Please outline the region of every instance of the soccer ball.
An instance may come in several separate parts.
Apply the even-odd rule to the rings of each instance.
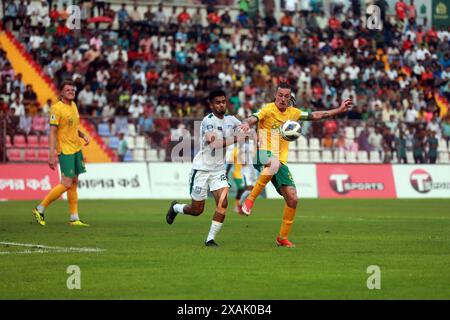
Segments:
[[[294,141],[298,139],[301,135],[301,124],[296,121],[288,120],[281,125],[280,130],[281,135],[284,140],[289,141]]]

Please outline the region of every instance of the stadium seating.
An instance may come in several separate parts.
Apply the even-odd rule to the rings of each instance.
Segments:
[[[146,151],[146,160],[149,161],[158,161],[158,159],[157,150],[155,149],[150,149]]]
[[[8,149],[7,151],[7,155],[10,161],[22,161],[21,149]]]
[[[345,151],[343,150],[336,150],[335,153],[335,161],[339,163],[344,163],[346,162],[345,157]]]
[[[105,123],[100,123],[98,126],[98,131],[99,135],[103,137],[107,137],[111,136],[110,127],[109,129],[109,124]]]
[[[36,155],[36,150],[34,149],[27,149],[29,150],[25,150],[24,160],[27,161],[33,162],[37,160]]]
[[[439,160],[438,158],[439,163],[446,164],[450,163],[449,154],[450,153],[446,151],[444,152],[440,152],[439,155]]]
[[[311,150],[309,153],[309,161],[312,162],[317,163],[321,162],[321,158],[320,153],[318,150]]]
[[[309,152],[304,150],[300,150],[298,153],[298,161],[301,162],[309,162]]]
[[[296,141],[296,149],[299,150],[308,150],[308,143],[307,139],[303,136],[299,136],[301,137]]]
[[[39,141],[38,137],[39,136],[31,135],[26,138],[28,139],[27,146],[29,148],[38,148],[39,146]]]
[[[412,151],[407,151],[406,155],[407,157],[407,162],[410,163],[414,163],[414,159]]]
[[[111,136],[109,139],[109,148],[113,149],[114,150],[118,148],[119,144],[119,138],[115,136]]]
[[[124,139],[126,139],[128,146],[129,149],[132,150],[135,148],[135,140],[134,136],[128,136]]]
[[[148,144],[146,142],[146,137],[144,136],[136,136],[135,143],[135,148],[138,149],[146,149],[148,148]]]
[[[443,152],[448,151],[447,141],[444,139],[440,139],[438,142],[438,152]]]
[[[19,148],[25,148],[26,146],[26,140],[24,135],[16,135],[14,138],[14,147]]]
[[[323,150],[322,153],[322,162],[329,163],[333,162],[334,161],[333,159],[333,155],[331,150]]]
[[[380,163],[382,162],[380,152],[378,151],[371,151],[369,157],[370,163]]]
[[[357,158],[358,158],[358,162],[363,163],[368,163],[369,161],[368,157],[368,153],[365,151],[358,151]]]
[[[39,149],[37,152],[37,161],[43,162],[47,162],[49,157],[49,150],[47,149]]]
[[[288,162],[297,162],[297,151],[293,150],[289,150],[288,153]]]
[[[133,160],[136,161],[143,161],[147,160],[145,158],[145,154],[143,149],[136,149],[134,150],[133,151]]]
[[[48,136],[44,135],[42,136],[40,136],[39,141],[39,147],[42,148],[48,148],[49,144],[49,140]]]
[[[321,149],[320,142],[318,138],[310,138],[309,141],[309,150],[317,151]]]
[[[134,124],[130,123],[128,125],[128,135],[133,136],[133,137],[136,136],[136,126]]]
[[[357,152],[351,151],[346,151],[345,154],[346,161],[350,163],[355,163],[357,162],[356,153]]]

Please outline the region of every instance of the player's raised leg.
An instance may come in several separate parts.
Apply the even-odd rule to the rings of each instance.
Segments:
[[[292,186],[283,185],[280,189],[280,191],[285,200],[285,204],[282,222],[279,235],[277,237],[276,241],[278,246],[289,247],[296,247],[293,243],[288,240],[288,237],[292,227],[293,222],[295,217],[297,204],[298,200],[296,188]]]
[[[213,217],[210,229],[205,244],[207,246],[219,246],[215,241],[215,237],[220,231],[222,227],[223,223],[225,219],[226,210],[228,205],[227,197],[228,195],[229,187],[225,187],[220,189],[213,191],[212,192],[215,199],[216,206],[215,213]]]
[[[251,210],[254,204],[255,199],[259,196],[264,189],[266,185],[270,182],[272,178],[277,172],[280,166],[279,160],[275,158],[270,158],[262,171],[255,184],[252,190],[244,202],[242,206],[242,212],[247,215],[251,215]]]

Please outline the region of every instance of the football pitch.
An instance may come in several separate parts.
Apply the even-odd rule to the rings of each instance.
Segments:
[[[88,228],[68,227],[68,206],[66,201],[57,201],[46,212],[47,227],[41,227],[34,222],[30,211],[37,201],[0,202],[0,299],[278,299],[450,299],[450,200],[300,200],[296,218],[290,238],[298,247],[293,249],[276,247],[275,239],[281,224],[283,201],[258,199],[250,217],[240,216],[232,211],[234,199],[230,203],[224,226],[216,239],[221,247],[213,248],[204,246],[214,208],[213,202],[209,200],[203,215],[199,217],[178,215],[173,225],[165,223],[165,216],[170,200],[115,200],[79,201],[80,217],[92,225]],[[68,266],[79,266],[81,289],[68,290]],[[368,290],[368,278],[374,276],[369,266],[379,266],[379,289]]]

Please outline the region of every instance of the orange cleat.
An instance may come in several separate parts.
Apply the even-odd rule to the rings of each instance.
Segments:
[[[295,244],[294,244],[287,239],[283,239],[278,236],[277,237],[276,242],[278,246],[290,248],[292,248],[296,247]]]
[[[246,199],[243,204],[242,207],[242,212],[247,216],[251,214],[251,210],[255,202],[248,199]]]

